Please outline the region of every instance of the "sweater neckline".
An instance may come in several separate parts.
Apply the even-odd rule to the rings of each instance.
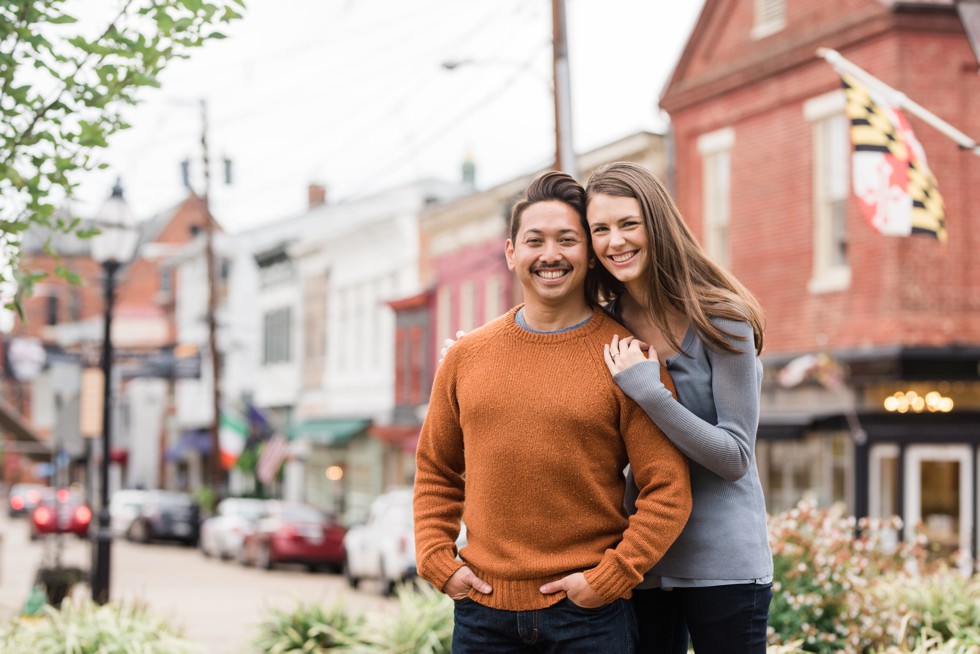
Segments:
[[[606,317],[605,312],[599,307],[593,307],[591,318],[579,327],[566,331],[546,333],[529,331],[521,327],[516,320],[516,314],[525,304],[520,304],[508,312],[504,328],[508,334],[528,342],[543,344],[556,344],[579,340],[588,337],[600,329]]]

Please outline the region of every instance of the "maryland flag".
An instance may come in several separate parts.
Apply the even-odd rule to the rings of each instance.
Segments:
[[[947,237],[944,204],[935,179],[927,165],[924,151],[903,114],[881,97],[847,74],[841,74],[846,100],[846,112],[851,124],[850,133],[854,149],[853,164],[853,187],[865,216],[875,229],[884,235],[905,236],[924,233],[945,243]]]

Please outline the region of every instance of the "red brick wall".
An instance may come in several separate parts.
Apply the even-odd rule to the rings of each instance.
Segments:
[[[48,273],[47,278],[40,282],[34,295],[25,298],[23,305],[26,321],[15,320],[14,333],[39,336],[47,323],[47,294],[56,293],[59,299],[59,323],[70,322],[69,308],[72,285],[52,274],[58,266],[64,266],[82,278],[78,288],[80,295],[80,320],[103,316],[104,310],[101,265],[86,257],[65,257],[59,260],[44,254],[23,257],[22,270],[37,271]],[[155,260],[137,259],[118,275],[116,305],[155,305],[160,288],[159,262]],[[191,240],[191,227],[204,225],[203,206],[197,198],[189,197],[177,210],[171,219],[155,239],[156,243],[182,244]]]
[[[697,151],[697,136],[725,127],[734,128],[730,237],[733,272],[759,297],[767,314],[767,353],[810,351],[826,346],[839,348],[903,344],[932,345],[980,342],[980,180],[980,160],[913,116],[908,117],[925,150],[946,203],[949,240],[945,245],[925,237],[903,238],[880,236],[869,227],[852,196],[847,211],[852,282],[844,292],[812,294],[806,288],[811,276],[813,249],[812,146],[811,125],[803,116],[804,101],[839,88],[839,81],[831,66],[814,57],[755,81],[734,86],[702,101],[682,102],[676,99],[697,86],[695,79],[677,80],[665,96],[665,105],[678,104],[671,116],[676,134],[678,204],[697,234],[701,236],[701,157]],[[917,31],[886,15],[888,29],[881,32],[882,8],[872,0],[840,0],[826,3],[788,2],[788,28],[770,41],[752,42],[747,36],[751,26],[751,2],[729,8],[725,25],[701,30],[715,37],[703,53],[696,42],[686,70],[707,79],[724,67],[734,70],[769,47],[771,57],[801,41],[810,45],[813,33],[827,32],[840,41],[840,17],[845,9],[876,22],[875,33],[852,45],[836,45],[843,55],[970,135],[980,136],[980,112],[975,109],[980,87],[977,64],[964,34],[952,28],[956,14],[931,16],[934,31]]]

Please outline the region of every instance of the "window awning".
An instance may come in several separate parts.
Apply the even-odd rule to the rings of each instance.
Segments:
[[[317,444],[329,446],[338,446],[346,444],[356,435],[366,430],[371,421],[366,419],[339,419],[315,418],[300,422],[290,427],[289,432],[289,440],[305,439]]]
[[[416,451],[420,433],[421,425],[373,425],[369,433],[373,436],[400,449],[405,452],[412,453]]]
[[[45,441],[38,437],[29,425],[25,422],[23,417],[10,405],[0,399],[0,428],[14,436],[16,440],[32,443],[45,443]]]

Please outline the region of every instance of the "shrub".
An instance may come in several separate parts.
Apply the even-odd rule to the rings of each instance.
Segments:
[[[453,601],[427,584],[408,584],[400,587],[398,594],[399,609],[397,615],[387,618],[378,630],[365,635],[363,651],[390,654],[450,654],[454,623]]]
[[[904,616],[895,639],[898,644],[911,648],[926,647],[941,643],[957,647],[967,647],[971,654],[980,653],[980,577],[967,578],[958,572],[943,569],[917,579],[898,578],[886,580],[875,587],[871,599],[878,604],[890,604],[897,614]]]
[[[40,617],[20,618],[0,626],[0,650],[5,654],[111,654],[129,652],[144,654],[201,654],[202,648],[182,637],[180,633],[161,619],[151,615],[142,606],[111,604],[100,606],[90,601],[64,601],[59,609],[48,606]]]
[[[900,625],[901,617],[890,604],[871,602],[869,596],[872,583],[883,576],[917,573],[925,569],[925,552],[920,539],[900,544],[889,537],[902,527],[897,517],[887,521],[862,520],[859,524],[853,517],[845,517],[840,508],[819,509],[811,502],[803,501],[790,511],[770,518],[769,529],[774,562],[774,596],[770,610],[769,639],[772,644],[779,645],[803,638],[801,647],[804,651],[823,653],[840,651],[861,652],[888,645],[895,641],[896,633],[889,633],[889,625]],[[855,527],[860,527],[860,535],[855,535]]]
[[[321,605],[300,603],[291,611],[273,610],[267,619],[262,622],[259,635],[254,642],[259,652],[266,654],[320,654],[326,652],[347,650],[357,643],[365,621],[361,616],[350,616],[339,603],[328,609]]]

